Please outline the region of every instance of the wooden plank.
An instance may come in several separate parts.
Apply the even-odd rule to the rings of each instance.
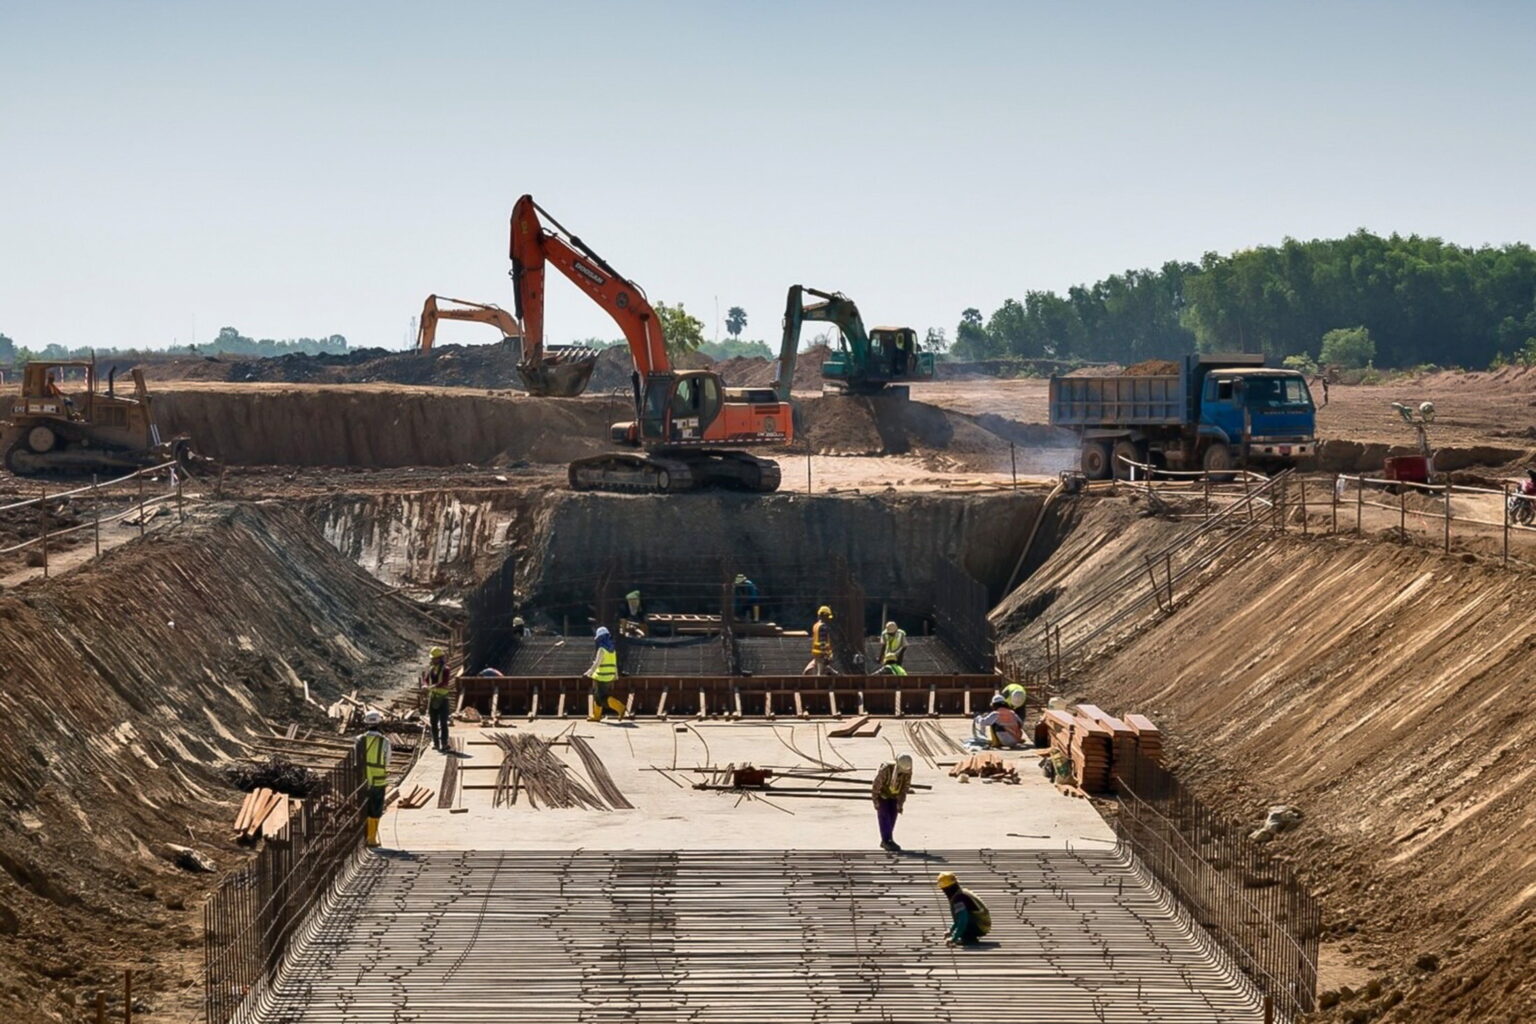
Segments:
[[[828,731],[828,736],[832,737],[845,738],[853,736],[857,730],[865,726],[869,720],[869,715],[862,715],[847,724]]]
[[[842,716],[837,704],[836,691],[828,689],[827,694],[829,709],[829,713],[832,718],[840,720]]]
[[[860,689],[857,694],[857,713],[860,715],[867,715],[867,709],[866,711],[864,692]]]
[[[243,831],[253,811],[259,790],[253,790],[246,793],[235,819],[234,829],[238,832]]]
[[[657,718],[664,721],[667,719],[666,711],[666,707],[669,691],[664,688],[660,695],[655,713]]]
[[[539,708],[540,694],[539,688],[536,685],[532,690],[530,701],[530,708],[527,720],[532,721],[537,717]]]
[[[493,688],[490,709],[490,718],[493,725],[499,725],[499,708],[501,688],[497,686]]]
[[[810,717],[804,709],[802,699],[802,695],[799,691],[795,691],[793,695],[796,717],[802,719]]]
[[[563,690],[559,693],[556,715],[557,719],[566,717],[566,694]]]
[[[853,736],[859,738],[865,738],[877,736],[880,732],[882,723],[875,720],[872,724],[868,724],[856,731]]]
[[[902,708],[902,691],[898,689],[894,691],[894,697],[893,704],[895,717],[904,717],[904,712]]]
[[[776,716],[773,707],[773,703],[774,691],[770,690],[764,692],[764,718],[770,721],[774,720]]]
[[[707,713],[707,705],[705,689],[701,687],[698,692],[698,709],[696,717],[701,720],[705,718]]]
[[[740,691],[738,687],[732,687],[734,710],[734,717],[739,720],[743,716],[742,707],[742,703]]]
[[[967,689],[963,695],[963,712],[966,717],[973,717],[972,713],[971,696],[971,691]]]
[[[626,702],[624,716],[626,718],[635,718],[634,709],[637,695],[635,691],[631,691]]]
[[[928,712],[929,717],[934,718],[938,718],[937,705],[937,692],[935,686],[930,685],[929,691]]]
[[[290,818],[288,797],[284,794],[279,794],[280,799],[276,801],[271,812],[267,815],[261,826],[261,835],[265,838],[271,839],[288,826]]]

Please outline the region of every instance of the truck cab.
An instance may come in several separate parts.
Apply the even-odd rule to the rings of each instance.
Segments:
[[[1190,397],[1198,396],[1198,407],[1192,417],[1198,425],[1198,433],[1206,446],[1224,444],[1233,455],[1245,454],[1249,464],[1280,464],[1311,456],[1315,448],[1315,406],[1304,376],[1298,371],[1254,365],[1232,365],[1240,359],[1249,362],[1262,357],[1200,357],[1189,367],[1197,383]]]

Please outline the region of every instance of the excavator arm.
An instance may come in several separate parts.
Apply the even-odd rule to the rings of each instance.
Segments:
[[[788,291],[784,321],[784,336],[781,348],[778,387],[780,399],[788,401],[802,325],[806,322],[824,322],[836,325],[849,347],[854,365],[865,365],[870,357],[870,339],[855,301],[840,293],[829,293],[801,285],[792,285]],[[823,301],[808,303],[803,301],[806,293]]]
[[[510,253],[517,314],[523,326],[525,342],[524,364],[536,366],[542,354],[546,264],[552,264],[612,317],[626,338],[642,388],[649,376],[670,374],[671,367],[660,322],[640,287],[620,274],[578,238],[570,234],[527,194],[516,202],[511,219]],[[553,226],[553,230],[544,227],[539,214]]]
[[[433,294],[427,297],[420,317],[417,342],[419,352],[430,352],[434,342],[437,323],[439,319],[470,321],[491,324],[500,330],[504,338],[521,338],[522,333],[516,321],[510,313],[494,305],[478,303]],[[442,306],[443,302],[456,304],[452,306]]]

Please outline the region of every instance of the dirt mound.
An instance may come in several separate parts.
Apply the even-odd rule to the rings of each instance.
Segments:
[[[1132,376],[1161,376],[1176,375],[1180,373],[1180,365],[1176,362],[1168,360],[1150,359],[1126,367],[1120,371],[1121,375]]]
[[[629,404],[609,398],[545,399],[511,394],[357,385],[330,387],[267,385],[218,387],[212,385],[159,390],[162,429],[190,433],[201,452],[229,464],[260,465],[387,467],[532,462],[562,462],[608,448],[608,425],[632,414]]]
[[[1141,708],[1170,734],[1178,773],[1230,821],[1256,821],[1273,802],[1301,808],[1305,823],[1272,845],[1322,896],[1325,924],[1322,990],[1378,985],[1381,996],[1355,997],[1342,1011],[1367,1010],[1369,1018],[1430,1022],[1536,1019],[1536,994],[1526,982],[1536,931],[1530,912],[1536,877],[1528,852],[1528,824],[1536,814],[1536,719],[1528,714],[1530,576],[1409,546],[1329,538],[1273,537],[1181,599],[1177,612],[1073,674],[1071,698],[1086,697],[1107,708]],[[1062,546],[999,615],[1007,647],[1019,652],[1017,631],[1044,600],[1135,568],[1174,524],[1105,514]]]
[[[354,350],[338,354],[294,354],[262,359],[216,357],[141,364],[147,380],[190,380],[247,382],[316,383],[392,383],[522,390],[516,369],[521,349],[514,344],[435,346],[428,354],[413,350],[402,352],[375,348]]]
[[[228,838],[240,795],[220,777],[219,762],[246,755],[242,740],[268,734],[272,717],[296,714],[298,680],[307,681],[318,700],[360,687],[378,693],[380,668],[416,650],[418,624],[408,609],[378,598],[378,587],[331,548],[298,510],[247,507],[200,522],[193,520],[107,554],[90,568],[0,594],[0,664],[5,665],[6,733],[0,740],[0,798],[7,808],[0,835],[0,1020],[16,1023],[82,1019],[79,1009],[96,989],[121,992],[123,964],[158,963],[135,972],[134,993],[157,1007],[153,1019],[190,1019],[201,998],[201,900],[218,875],[189,875],[167,860],[167,843],[191,845],[228,871],[249,855]],[[74,1009],[61,1004],[66,993],[77,999]]]
[[[1027,448],[1053,447],[1076,440],[1052,428],[1018,423],[993,414],[974,417],[925,403],[888,396],[867,397],[829,396],[797,401],[797,444],[808,444],[816,454],[837,456],[924,455],[938,468],[953,471],[1006,471],[1010,464],[1010,443]]]

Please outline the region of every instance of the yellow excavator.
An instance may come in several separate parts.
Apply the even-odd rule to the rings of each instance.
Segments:
[[[433,346],[437,324],[440,319],[469,321],[489,324],[501,330],[504,344],[517,345],[521,353],[518,365],[518,373],[530,395],[554,397],[574,397],[583,393],[595,368],[598,352],[587,346],[545,346],[537,340],[529,345],[516,319],[507,311],[497,306],[432,294],[427,297],[419,322],[418,351],[428,353]]]

